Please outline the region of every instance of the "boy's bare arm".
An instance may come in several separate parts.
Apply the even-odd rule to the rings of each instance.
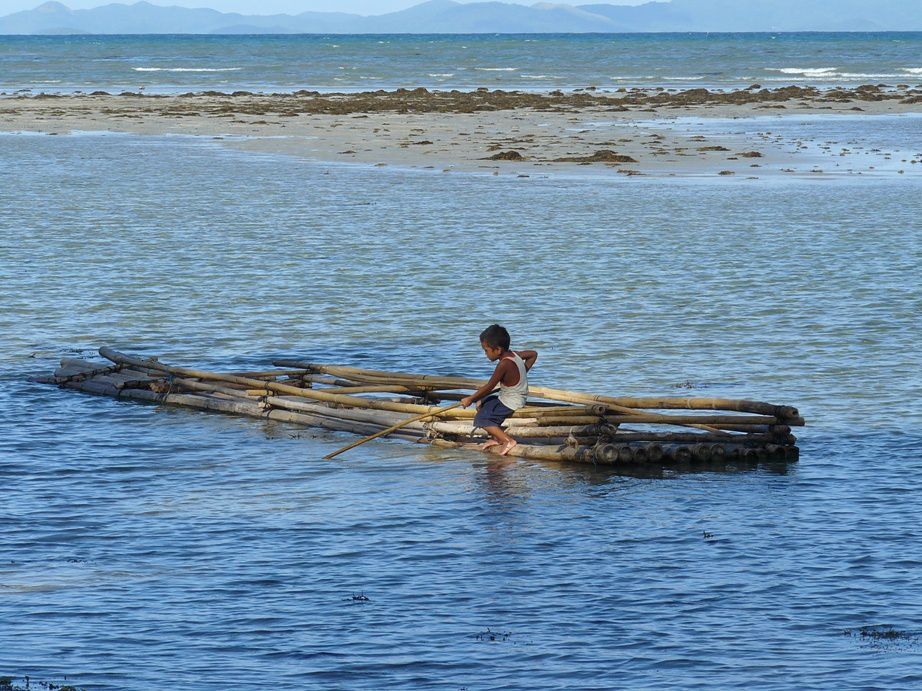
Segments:
[[[496,387],[502,379],[506,370],[511,366],[513,366],[511,362],[507,360],[503,360],[496,367],[493,374],[488,382],[477,390],[474,394],[461,399],[462,407],[466,407],[490,394]]]
[[[524,350],[522,351],[517,351],[517,353],[524,361],[526,371],[530,371],[530,370],[534,365],[538,357],[537,351],[531,350]]]

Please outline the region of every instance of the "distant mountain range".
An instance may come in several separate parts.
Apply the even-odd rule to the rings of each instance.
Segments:
[[[519,33],[823,31],[922,31],[922,0],[717,0],[676,0],[631,6],[591,4],[577,6],[543,3],[528,6],[498,2],[457,3],[450,0],[432,0],[402,11],[373,16],[331,12],[307,12],[296,15],[245,15],[212,10],[157,6],[143,1],[131,5],[111,4],[87,10],[72,10],[58,2],[47,2],[34,9],[0,17],[0,34],[159,34],[374,33]]]

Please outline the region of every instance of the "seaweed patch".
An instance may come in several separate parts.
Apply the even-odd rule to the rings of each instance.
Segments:
[[[898,647],[916,645],[922,638],[922,632],[916,631],[904,631],[897,629],[890,625],[874,625],[870,626],[863,626],[857,629],[847,629],[843,631],[843,635],[854,638],[874,647]]]
[[[489,627],[485,630],[475,635],[475,639],[479,641],[500,642],[508,642],[512,635],[511,632],[493,632]]]
[[[0,676],[0,691],[31,691],[34,689],[39,689],[43,691],[87,691],[81,687],[80,688],[67,684],[59,684],[49,681],[33,680],[28,676],[24,676],[20,681],[9,676]]]

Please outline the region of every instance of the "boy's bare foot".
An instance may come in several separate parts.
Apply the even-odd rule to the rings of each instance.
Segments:
[[[500,455],[505,456],[517,445],[517,441],[513,439],[509,439],[511,440],[505,444],[500,452]]]
[[[484,451],[495,446],[499,445],[499,442],[493,439],[491,439],[486,442],[480,446],[480,450]]]

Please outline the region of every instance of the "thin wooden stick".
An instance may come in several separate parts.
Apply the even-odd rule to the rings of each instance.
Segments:
[[[381,437],[408,425],[426,418],[438,415],[444,412],[461,406],[460,401],[435,412],[430,412],[410,418],[397,424],[345,446],[336,451],[324,456],[324,460],[329,460],[342,453],[374,439]]]

